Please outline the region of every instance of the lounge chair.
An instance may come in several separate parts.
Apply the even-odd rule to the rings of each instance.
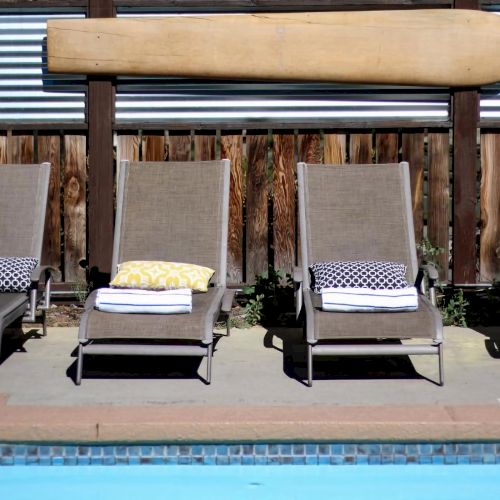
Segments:
[[[116,274],[118,265],[127,261],[146,260],[177,262],[201,265],[216,270],[207,293],[193,293],[192,312],[188,314],[125,314],[99,311],[95,308],[97,291],[92,292],[86,303],[79,330],[79,339],[76,384],[81,384],[84,355],[122,355],[207,356],[206,383],[210,383],[213,348],[213,328],[221,309],[229,311],[234,293],[226,290],[226,270],[230,169],[228,160],[203,162],[122,162],[118,187],[112,268],[112,279]]]
[[[439,384],[443,385],[443,361],[442,354],[443,338],[441,317],[435,305],[434,280],[438,278],[436,269],[428,265],[418,268],[413,225],[408,163],[372,165],[326,165],[298,164],[299,222],[302,264],[295,272],[297,316],[304,309],[307,347],[307,369],[308,385],[312,387],[313,373],[313,357],[327,355],[339,356],[436,354],[439,359]],[[310,266],[314,263],[327,261],[391,261],[407,265],[406,280],[421,292],[427,282],[430,300],[422,294],[418,294],[418,309],[414,312],[327,312],[322,309],[321,296],[311,290]],[[417,343],[401,343],[402,339],[418,339]]]
[[[17,165],[9,164],[0,165],[0,257],[34,258],[39,264],[41,259],[50,171],[50,163],[28,165],[24,164]],[[46,335],[46,310],[50,305],[50,295],[51,277],[55,270],[38,264],[31,273],[31,283],[28,291],[16,291],[14,286],[10,292],[0,292],[0,350],[4,328],[23,317],[25,322],[34,322],[41,321],[43,328],[43,335]],[[40,282],[45,280],[45,293],[41,292]],[[41,311],[41,319],[37,315],[37,311]]]

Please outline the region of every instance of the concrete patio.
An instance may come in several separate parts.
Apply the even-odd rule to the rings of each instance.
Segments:
[[[108,357],[90,358],[86,361],[82,386],[73,385],[77,328],[50,328],[47,338],[40,338],[37,329],[6,332],[0,367],[0,441],[131,442],[221,441],[380,440],[500,440],[500,354],[498,350],[499,328],[479,331],[450,327],[445,328],[445,387],[437,386],[437,358],[425,356],[390,358],[348,358],[318,361],[315,365],[315,380],[313,388],[304,386],[305,352],[300,329],[255,327],[248,330],[233,329],[230,337],[220,336],[215,350],[212,383],[209,387],[202,380],[206,362],[199,359]]]

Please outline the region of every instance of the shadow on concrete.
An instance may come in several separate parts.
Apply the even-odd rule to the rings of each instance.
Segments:
[[[437,382],[422,375],[416,371],[408,355],[401,356],[323,356],[314,358],[313,375],[313,380],[372,379],[400,378],[407,379],[424,379],[436,384]],[[307,386],[307,345],[305,341],[302,328],[269,327],[264,339],[264,347],[279,350],[283,355],[283,368],[285,375]],[[276,346],[274,342],[275,337],[282,341],[283,348]]]
[[[43,339],[42,330],[34,328],[24,333],[20,323],[10,325],[3,333],[0,358],[0,365],[14,353],[25,353],[27,352],[24,345],[29,339]]]
[[[500,359],[500,326],[474,326],[470,328],[485,336],[485,348],[488,353],[491,357],[496,359]]]
[[[84,359],[82,383],[87,379],[197,379],[206,384],[205,376],[207,371],[201,366],[204,358],[197,356],[138,356],[128,355],[124,356],[114,355],[85,355]],[[75,382],[77,361],[76,360],[67,368],[66,375]],[[214,357],[216,357],[218,340],[223,336],[216,334],[214,338]],[[77,357],[77,347],[70,355],[75,358]],[[201,375],[197,372],[201,371]]]

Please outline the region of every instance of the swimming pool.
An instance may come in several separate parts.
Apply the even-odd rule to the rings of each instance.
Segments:
[[[0,498],[11,500],[49,499],[53,500],[124,499],[159,499],[192,500],[198,498],[224,500],[304,499],[309,497],[315,500],[346,499],[353,500],[364,499],[418,500],[425,499],[454,500],[468,500],[476,498],[483,500],[498,500],[500,496],[500,465],[464,465],[376,466],[333,467],[327,465],[305,466],[284,465],[277,467],[259,466],[205,467],[193,466],[173,467],[140,465],[123,467],[91,466],[74,466],[4,467],[0,469]]]
[[[200,497],[204,499],[302,499],[311,496],[314,500],[333,499],[371,499],[412,500],[421,499],[458,500],[476,498],[483,500],[498,500],[500,496],[500,443],[335,443],[257,443],[105,444],[46,444],[0,443],[0,499],[14,500],[105,499],[192,499]]]

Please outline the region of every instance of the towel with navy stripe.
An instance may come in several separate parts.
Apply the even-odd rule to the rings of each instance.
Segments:
[[[189,288],[156,291],[139,289],[129,289],[103,288],[98,290],[94,307],[100,311],[118,313],[162,314],[168,314],[191,313],[192,309],[192,292]]]
[[[336,287],[332,288],[325,288],[321,290],[322,304],[323,311],[340,312],[404,312],[417,310],[418,306],[418,293],[416,287],[407,287],[399,289],[381,289],[375,290],[368,288],[357,288]]]

